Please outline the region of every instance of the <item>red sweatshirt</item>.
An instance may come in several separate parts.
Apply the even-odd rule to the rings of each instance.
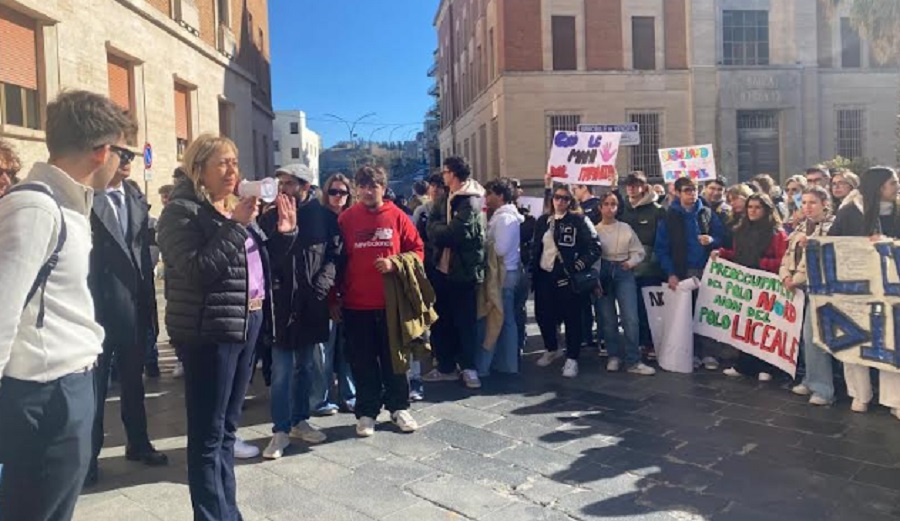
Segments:
[[[343,290],[345,308],[353,310],[378,310],[386,308],[382,275],[375,268],[376,259],[413,251],[424,260],[424,247],[423,242],[411,220],[406,214],[391,202],[386,201],[381,207],[373,211],[361,203],[357,203],[339,215],[339,224],[344,240],[347,261],[345,271]]]

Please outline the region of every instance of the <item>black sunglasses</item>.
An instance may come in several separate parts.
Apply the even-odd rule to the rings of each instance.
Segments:
[[[341,197],[348,196],[350,192],[349,191],[332,188],[328,190],[328,195],[331,196],[339,196]]]
[[[566,195],[554,195],[553,198],[558,201],[570,202],[572,198],[570,196]]]
[[[117,154],[120,158],[121,164],[124,164],[132,162],[136,156],[136,154],[125,148],[112,144],[106,145],[99,145],[93,148],[97,150],[106,146],[109,146],[111,151]]]

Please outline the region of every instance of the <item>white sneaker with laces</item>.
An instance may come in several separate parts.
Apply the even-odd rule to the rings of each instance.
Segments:
[[[540,367],[546,367],[550,365],[555,361],[563,356],[562,350],[558,349],[555,351],[547,351],[538,359],[537,364]]]
[[[282,457],[286,448],[290,446],[291,442],[288,433],[280,432],[276,432],[267,447],[263,452],[263,457],[267,459],[278,459]]]
[[[418,429],[418,425],[416,421],[409,412],[408,410],[400,410],[392,413],[391,418],[393,423],[404,433],[410,433],[415,431]]]
[[[470,389],[477,389],[481,388],[481,382],[478,375],[477,371],[469,369],[462,371],[462,378],[466,387]]]
[[[868,403],[862,401],[858,399],[853,399],[851,406],[851,411],[859,413],[863,413],[867,412],[868,408]]]
[[[771,381],[773,377],[770,373],[764,372],[760,372],[758,375],[758,380],[761,382],[766,382]]]
[[[567,359],[563,367],[562,376],[568,378],[573,378],[577,376],[579,371],[579,365],[577,360],[571,359]]]
[[[715,371],[719,369],[719,362],[713,357],[705,357],[702,361],[703,365],[706,369],[711,371]]]
[[[801,396],[808,396],[812,394],[812,391],[805,385],[801,383],[801,384],[795,386],[790,390],[795,394]]]
[[[302,421],[292,427],[290,434],[290,438],[296,438],[311,444],[317,444],[326,441],[327,437],[326,435],[311,425],[306,421]]]
[[[361,417],[358,421],[356,429],[357,435],[360,437],[370,437],[374,435],[375,429],[375,419],[368,417]]]
[[[628,373],[640,375],[645,376],[651,376],[656,374],[656,370],[653,368],[641,362],[638,363],[628,368],[627,371]]]
[[[727,376],[736,378],[737,377],[742,377],[741,373],[736,370],[738,369],[732,368],[728,368],[723,371],[723,374]]]
[[[260,453],[259,447],[249,444],[241,438],[237,436],[234,446],[234,457],[238,459],[249,459],[256,458]]]
[[[809,404],[819,406],[826,406],[831,405],[831,401],[827,400],[821,396],[813,393],[809,400]]]
[[[610,357],[608,360],[606,370],[609,372],[619,372],[621,365],[621,360],[617,357]]]
[[[175,365],[172,370],[172,378],[182,378],[184,375],[184,368],[182,362],[176,361]]]

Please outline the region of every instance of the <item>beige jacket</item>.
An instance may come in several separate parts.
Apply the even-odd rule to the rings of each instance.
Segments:
[[[479,287],[478,294],[477,315],[479,319],[485,318],[485,337],[482,346],[489,351],[493,350],[502,328],[504,319],[502,296],[502,290],[506,272],[503,258],[497,255],[493,242],[487,242],[486,247],[486,266],[484,282]]]
[[[810,224],[808,220],[802,220],[790,235],[788,241],[788,247],[782,260],[781,266],[779,270],[779,278],[782,280],[790,276],[795,284],[804,284],[808,281],[807,274],[807,268],[805,252],[798,247],[801,238],[805,236],[811,238],[827,236],[832,224],[834,221],[834,215],[828,215],[826,219],[816,225],[812,233],[806,233],[807,227]]]

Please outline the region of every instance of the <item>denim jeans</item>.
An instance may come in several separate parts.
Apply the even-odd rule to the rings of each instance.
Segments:
[[[310,416],[310,388],[314,372],[314,354],[322,349],[320,344],[312,344],[298,347],[297,349],[286,349],[276,346],[272,349],[273,367],[271,393],[271,412],[273,423],[273,433],[281,432],[286,433],[290,432],[291,428],[300,422],[308,420]]]
[[[641,358],[639,347],[639,327],[637,289],[634,273],[630,270],[622,270],[621,263],[605,262],[605,269],[610,281],[608,291],[601,299],[603,321],[607,348],[610,357],[616,357],[622,360],[627,368],[640,362]],[[624,336],[618,332],[618,321],[622,321]],[[616,307],[618,302],[618,314]]]
[[[808,308],[803,324],[803,357],[806,370],[803,382],[814,394],[829,401],[834,399],[834,389],[832,359],[832,355],[814,343],[812,323],[812,310]]]
[[[344,404],[353,402],[356,392],[349,365],[346,358],[345,349],[346,344],[344,328],[344,324],[332,322],[329,342],[319,345],[314,354],[314,362],[310,396],[310,406],[314,409],[320,409],[330,405]],[[333,377],[336,372],[338,383],[338,394],[336,401],[332,391]]]
[[[515,314],[515,293],[519,283],[520,272],[516,270],[506,272],[502,290],[503,316],[503,322],[501,331],[492,350],[485,349],[483,345],[486,325],[484,319],[478,320],[478,332],[479,346],[476,355],[476,368],[480,376],[488,376],[492,369],[498,372],[514,374],[518,373],[519,363],[518,332]]]

